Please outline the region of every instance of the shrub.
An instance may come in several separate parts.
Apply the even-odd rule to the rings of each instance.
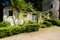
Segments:
[[[37,24],[37,22],[28,21],[28,24]]]
[[[54,20],[56,21],[56,25],[59,26],[60,26],[60,20]]]
[[[13,35],[14,31],[13,30],[17,27],[5,27],[3,28],[4,27],[0,28],[0,38]],[[13,31],[13,32],[12,33],[12,31]]]
[[[45,19],[45,21],[47,21],[51,23],[53,24],[51,25],[56,25],[56,21],[53,19]]]
[[[37,31],[39,29],[39,25],[37,24],[27,24],[26,26],[25,24],[26,29],[26,33],[27,32]]]
[[[5,29],[4,28],[0,28],[0,38],[1,38],[6,36]]]
[[[1,38],[13,35],[25,32],[29,32],[36,31],[39,29],[39,25],[37,24],[26,24],[28,25],[20,26],[16,26],[4,27],[5,28],[1,27],[0,30],[0,38]]]
[[[42,23],[49,27],[53,25],[49,22],[47,21],[46,21]]]
[[[10,23],[8,22],[0,22],[0,27],[5,27],[10,26]]]
[[[28,21],[29,25],[30,24],[34,23],[32,21]]]
[[[22,33],[23,29],[22,31],[22,27],[18,26],[13,26],[9,27],[6,27],[2,28],[4,27],[0,28],[0,38],[1,38],[13,35],[20,33]]]
[[[48,27],[44,24],[40,23],[39,26],[40,24],[40,28],[44,28]]]

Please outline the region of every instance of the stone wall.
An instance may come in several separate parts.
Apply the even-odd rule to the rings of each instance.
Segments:
[[[53,16],[55,19],[59,19],[59,0],[46,0],[42,2],[42,10],[51,10],[53,12]]]
[[[54,18],[59,19],[59,0],[54,0],[53,2],[53,6],[52,10]]]
[[[17,9],[11,6],[5,6],[7,7],[3,8],[3,21],[8,21],[12,24],[10,25],[18,24],[17,21],[16,17],[18,16],[18,11],[16,10]],[[9,11],[10,11],[14,12],[13,13],[12,12],[13,16],[9,16]]]
[[[51,9],[52,1],[53,0],[44,0],[42,3],[42,10],[44,10]]]

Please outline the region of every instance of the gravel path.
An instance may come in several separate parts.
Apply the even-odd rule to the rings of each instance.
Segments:
[[[38,31],[37,32],[25,33],[20,34],[9,37],[0,39],[1,40],[60,40],[60,27],[51,27],[49,28],[42,28]]]

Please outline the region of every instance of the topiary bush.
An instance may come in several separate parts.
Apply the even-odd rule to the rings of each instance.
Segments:
[[[41,28],[45,28],[48,27],[44,24],[40,23],[39,26]]]
[[[60,20],[54,20],[56,21],[56,25],[59,26],[60,26]]]
[[[53,19],[45,19],[45,21],[47,21],[51,23],[53,24],[51,25],[56,25],[56,21]]]
[[[33,24],[33,22],[32,21],[28,21],[28,24]]]
[[[10,23],[5,21],[4,22],[0,22],[0,27],[6,27],[10,26]]]
[[[49,22],[47,21],[45,21],[41,24],[45,24],[48,28],[49,27],[53,25]]]
[[[13,26],[9,27],[6,27],[2,28],[4,27],[0,28],[0,38],[6,37],[9,36],[20,33],[21,31],[20,32],[21,28],[21,27],[16,26],[12,27]]]
[[[26,24],[22,26],[13,26],[3,27],[5,28],[1,27],[0,30],[0,38],[1,38],[14,35],[17,34],[26,32],[30,32],[37,31],[39,29],[39,25],[37,24]]]
[[[39,27],[39,25],[37,24],[27,24],[26,26],[25,24],[26,30],[26,32],[38,31]]]
[[[8,36],[7,35],[4,28],[0,28],[0,38],[4,37]]]

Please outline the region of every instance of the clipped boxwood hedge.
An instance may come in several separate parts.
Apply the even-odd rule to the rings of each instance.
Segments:
[[[26,24],[28,25],[20,26],[16,26],[4,27],[5,28],[1,27],[0,30],[0,38],[1,38],[13,35],[25,32],[29,32],[36,31],[39,29],[39,25],[37,24]]]
[[[49,21],[45,21],[41,24],[44,24],[48,27],[52,26],[52,23],[48,22]]]
[[[45,28],[48,27],[44,24],[40,23],[39,26],[41,28]]]
[[[10,36],[14,34],[16,34],[19,33],[20,30],[20,27],[14,26],[13,27],[5,27],[4,28],[2,27],[2,28],[0,28],[0,38],[2,38],[2,37]],[[18,29],[19,28],[19,29]],[[19,30],[19,31],[18,31]]]
[[[11,25],[10,22],[4,21],[2,22],[0,22],[0,27],[7,27]]]
[[[45,19],[45,21],[47,21],[51,23],[53,24],[51,25],[56,25],[56,20],[52,19]]]
[[[60,20],[54,20],[56,21],[56,25],[59,26],[60,26]]]
[[[26,32],[38,31],[39,27],[39,25],[37,24],[27,24],[26,26],[25,24],[26,30]]]

